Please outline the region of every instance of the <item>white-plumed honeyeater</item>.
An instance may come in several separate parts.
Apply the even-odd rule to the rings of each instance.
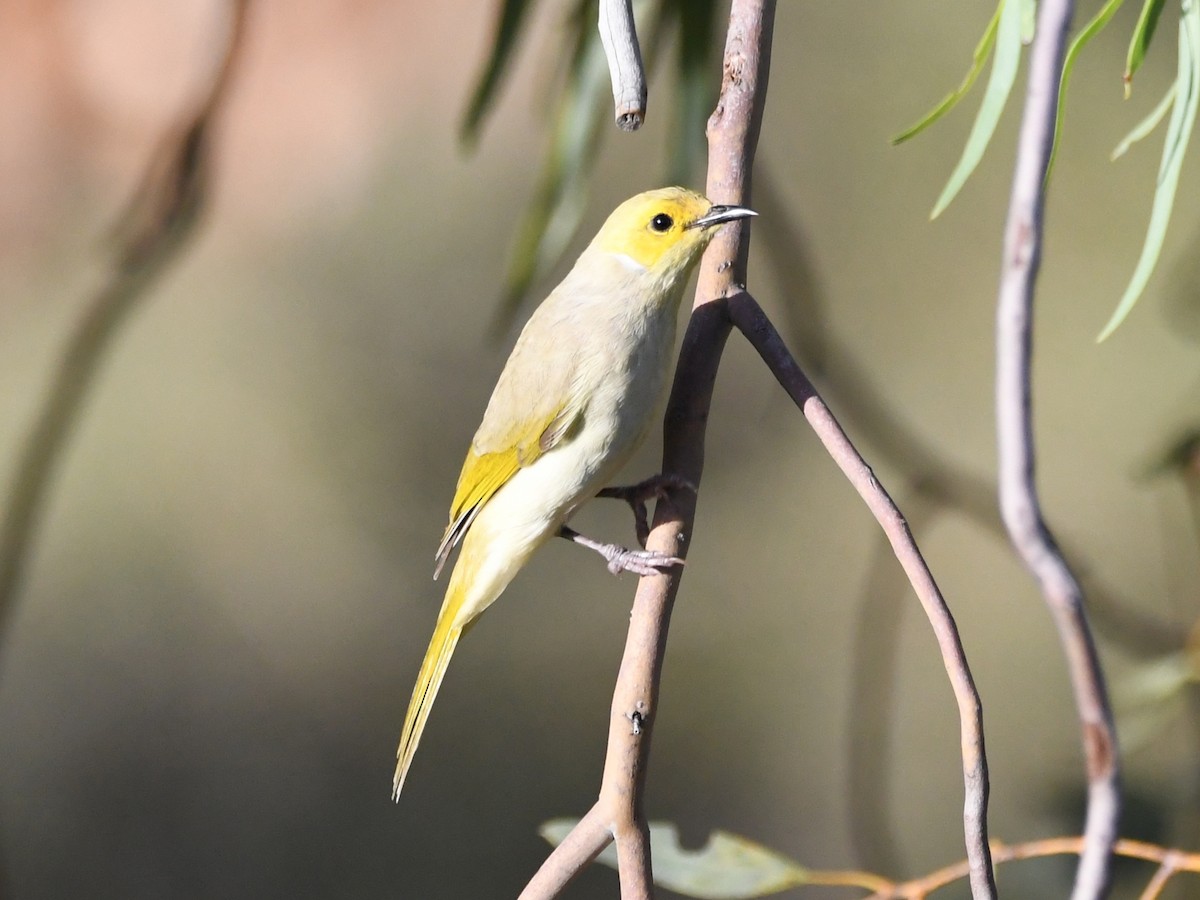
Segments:
[[[565,527],[573,510],[597,495],[645,438],[665,392],[673,352],[678,308],[689,275],[720,224],[755,214],[742,207],[715,205],[697,193],[678,187],[644,192],[624,202],[612,213],[566,277],[529,318],[502,372],[466,456],[450,511],[450,522],[436,555],[438,573],[455,544],[463,543],[404,721],[393,788],[398,799],[432,706],[459,638],[472,621],[493,602],[539,546],[559,534],[602,552],[612,570],[648,574],[681,561],[650,552],[594,542]],[[605,492],[638,503],[662,487],[654,478],[637,487]]]

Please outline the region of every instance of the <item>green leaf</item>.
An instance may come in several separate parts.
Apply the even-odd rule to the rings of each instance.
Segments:
[[[677,81],[669,146],[670,156],[665,184],[689,184],[699,175],[706,150],[705,123],[715,103],[717,86],[712,77],[717,48],[717,5],[715,0],[671,0],[668,5],[678,24]]]
[[[1031,44],[1035,35],[1036,27],[1037,0],[1022,0],[1021,37],[1022,45],[1027,46]]]
[[[1113,150],[1110,159],[1115,161],[1125,154],[1133,144],[1148,136],[1161,121],[1169,110],[1176,97],[1177,84],[1173,83],[1151,113],[1135,126]]]
[[[1005,0],[1001,0],[974,52],[972,64],[960,85],[947,96],[919,121],[890,139],[891,145],[897,145],[906,141],[925,130],[953,108],[970,90],[984,66],[995,42],[1000,15]]]
[[[1115,14],[1122,4],[1123,0],[1109,0],[1075,37],[1065,54],[1060,81],[1056,116],[1051,150],[1044,180],[1048,183],[1060,143],[1065,111],[1065,97],[1070,74],[1078,56],[1084,46],[1102,30]]]
[[[497,90],[514,52],[524,19],[532,4],[532,0],[504,0],[499,17],[491,53],[474,91],[460,130],[460,140],[466,143],[472,143],[477,139],[479,127],[484,116],[494,100]]]
[[[700,900],[741,900],[768,895],[810,883],[809,870],[765,847],[725,831],[713,831],[704,847],[696,851],[685,850],[680,844],[677,827],[669,823],[651,823],[649,827],[654,882],[663,888]],[[572,819],[557,819],[546,823],[538,830],[541,836],[556,847],[577,823]],[[617,849],[611,844],[597,857],[598,862],[617,869]]]
[[[501,333],[509,327],[531,285],[556,263],[577,231],[586,206],[587,181],[594,165],[599,145],[599,132],[609,84],[607,64],[591,10],[595,3],[584,0],[573,18],[576,40],[565,89],[557,109],[549,153],[540,176],[533,201],[522,217],[506,275],[504,290],[491,327],[493,335]]]
[[[1175,99],[1164,145],[1148,229],[1140,258],[1130,282],[1114,313],[1097,338],[1098,342],[1106,339],[1125,319],[1143,292],[1160,256],[1174,203],[1181,167],[1196,117],[1200,92],[1200,0],[1183,0],[1183,13],[1179,30],[1179,57]]]
[[[930,217],[934,219],[949,205],[977,166],[994,132],[1016,77],[1021,51],[1021,0],[1002,0],[998,25],[992,69],[982,103],[960,159],[935,205]]]
[[[1160,16],[1166,0],[1144,0],[1143,7],[1135,27],[1127,53],[1126,68],[1123,76],[1126,97],[1130,96],[1133,77],[1143,62],[1156,28]]]
[[[1124,753],[1136,752],[1146,749],[1162,737],[1163,733],[1183,712],[1182,705],[1190,685],[1197,681],[1197,673],[1193,662],[1188,653],[1182,651],[1140,663],[1114,684],[1113,699],[1121,733],[1121,746]]]

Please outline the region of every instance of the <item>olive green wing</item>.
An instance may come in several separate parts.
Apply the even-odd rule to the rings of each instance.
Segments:
[[[573,355],[565,352],[562,341],[540,346],[535,356],[531,349],[537,345],[536,334],[526,327],[496,387],[463,465],[450,511],[450,521],[436,554],[435,579],[440,572],[452,548],[460,542],[478,513],[496,492],[520,469],[534,463],[540,456],[572,438],[581,423],[586,405],[575,388]]]

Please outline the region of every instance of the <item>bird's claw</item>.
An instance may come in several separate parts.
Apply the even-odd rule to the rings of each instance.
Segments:
[[[671,490],[685,490],[695,493],[697,489],[693,483],[681,476],[669,473],[660,473],[633,485],[607,487],[598,492],[597,497],[619,499],[628,503],[633,512],[635,523],[635,532],[640,546],[645,547],[650,532],[647,505],[647,501],[665,499]]]
[[[601,551],[607,561],[607,568],[614,576],[626,572],[631,572],[640,576],[647,576],[661,574],[662,570],[685,563],[683,559],[654,551],[626,549],[617,545],[608,545]]]
[[[632,572],[640,576],[660,574],[662,570],[675,565],[684,565],[684,559],[649,550],[631,550],[619,545],[600,542],[587,537],[564,525],[560,528],[559,536],[600,553],[606,561],[608,570],[614,574],[625,572]]]

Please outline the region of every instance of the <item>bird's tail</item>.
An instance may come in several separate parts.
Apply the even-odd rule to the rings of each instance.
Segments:
[[[536,545],[532,543],[506,555],[506,566],[487,566],[488,552],[493,546],[485,532],[473,531],[467,535],[450,579],[436,626],[420,670],[407,712],[397,753],[397,764],[393,784],[393,799],[398,799],[431,709],[459,639],[480,613],[496,599]]]
[[[462,625],[456,621],[448,601],[440,616],[422,664],[407,712],[397,753],[397,764],[393,784],[393,799],[398,800],[432,706],[445,675],[449,663],[463,630]]]

